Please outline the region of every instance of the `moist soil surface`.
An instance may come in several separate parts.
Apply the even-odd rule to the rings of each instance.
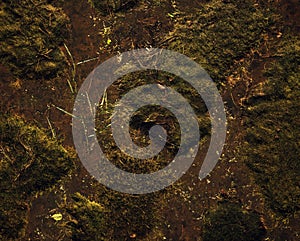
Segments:
[[[243,134],[243,109],[242,98],[252,89],[245,82],[241,81],[233,85],[227,83],[222,89],[222,96],[230,117],[228,121],[228,131],[226,143],[221,160],[207,179],[200,182],[197,175],[207,147],[203,147],[197,156],[195,164],[182,179],[184,185],[194,187],[190,195],[197,197],[199,199],[188,204],[175,196],[168,200],[168,206],[160,212],[166,222],[163,232],[167,240],[198,240],[201,235],[201,228],[199,224],[199,218],[193,214],[216,206],[216,197],[220,192],[227,191],[235,184],[239,200],[260,213],[264,214],[264,203],[250,177],[248,168],[242,163],[235,159],[236,147],[241,145]],[[163,6],[147,4],[138,5],[133,8],[126,10],[126,17],[121,24],[114,24],[113,14],[101,15],[85,1],[79,0],[66,0],[63,5],[63,9],[70,19],[71,25],[71,37],[66,43],[76,63],[92,59],[91,61],[77,65],[74,86],[79,87],[90,72],[102,62],[118,53],[134,48],[151,47],[158,47],[162,44],[163,38],[173,27],[173,19],[167,14],[173,11],[171,2]],[[71,113],[73,107],[75,95],[71,93],[68,83],[63,79],[57,78],[50,81],[40,80],[28,81],[24,79],[16,79],[6,66],[0,65],[0,79],[1,111],[18,114],[28,120],[36,123],[40,126],[49,129],[48,118],[57,136],[63,139],[63,145],[73,146],[71,123],[71,116],[61,111],[57,107]],[[76,169],[60,190],[51,191],[34,199],[30,208],[29,218],[24,240],[67,240],[64,234],[60,232],[59,224],[54,222],[49,216],[57,210],[57,202],[61,201],[61,194],[78,192],[91,197],[95,191],[92,184],[94,181],[78,160]],[[298,0],[280,0],[276,2],[280,13],[283,17],[285,25],[293,28],[295,32],[300,31],[300,6]],[[269,54],[266,49],[264,55],[258,57],[252,62],[249,74],[253,80],[252,85],[265,81],[262,71],[266,66],[272,62],[272,58],[265,58]],[[273,231],[273,237],[281,237],[276,240],[296,240],[295,231],[300,229],[299,223],[292,220],[287,231],[284,227]],[[175,2],[180,10],[187,12],[193,12],[193,8],[197,7],[202,1],[179,0]],[[100,43],[107,41],[106,36],[100,34],[104,26],[109,26],[111,33],[110,38],[112,42],[100,50]],[[267,228],[272,225],[267,215],[263,215],[265,219],[265,224]],[[73,66],[70,61],[70,72]],[[114,99],[114,96],[108,97]]]

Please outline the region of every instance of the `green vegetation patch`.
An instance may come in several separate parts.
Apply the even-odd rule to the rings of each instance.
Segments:
[[[130,124],[130,132],[132,140],[136,145],[143,147],[150,144],[149,133],[150,128],[155,125],[160,125],[164,127],[168,136],[166,144],[162,151],[157,155],[151,158],[145,159],[139,159],[128,156],[121,151],[113,140],[111,128],[111,118],[116,104],[128,91],[143,85],[152,84],[160,84],[161,88],[168,86],[174,89],[184,96],[193,108],[198,118],[202,141],[210,135],[210,120],[204,103],[195,89],[183,80],[173,75],[160,71],[150,70],[152,71],[138,71],[124,76],[117,81],[105,92],[97,110],[96,121],[97,137],[106,158],[119,168],[132,173],[149,173],[157,171],[161,169],[171,162],[177,153],[181,141],[180,126],[174,115],[166,109],[158,106],[146,106],[137,110],[132,117]],[[106,240],[110,239],[115,240],[129,240],[130,236],[145,240],[162,240],[162,235],[159,229],[164,220],[158,212],[166,203],[166,196],[159,192],[143,195],[133,195],[118,193],[111,190],[104,189],[97,196],[99,197],[97,201],[109,211],[106,216],[107,220],[112,225],[109,227],[105,226],[102,231],[106,236]],[[139,98],[141,103],[151,103],[151,96],[146,99]],[[166,98],[165,102],[171,102],[172,100]],[[126,109],[121,113],[126,115]]]
[[[248,165],[253,172],[256,181],[262,189],[268,204],[277,215],[284,218],[289,217],[300,211],[300,144],[299,140],[300,132],[300,124],[299,113],[300,105],[299,101],[300,93],[300,40],[295,37],[287,37],[277,48],[276,59],[270,68],[266,72],[268,79],[265,90],[266,94],[265,98],[261,101],[257,100],[255,105],[248,107],[247,116],[247,131],[244,157]]]
[[[192,107],[198,119],[201,138],[204,138],[210,135],[210,120],[205,105],[197,91],[190,85],[180,78],[164,72],[151,70],[152,71],[141,71],[132,73],[125,76],[115,82],[111,89],[107,91],[107,96],[110,96],[117,91],[118,95],[115,100],[108,100],[104,98],[98,109],[96,121],[97,134],[100,144],[106,155],[106,157],[118,167],[129,172],[136,173],[149,173],[157,171],[161,169],[171,162],[177,153],[181,139],[180,127],[175,115],[165,108],[159,106],[149,105],[146,103],[151,103],[151,98],[137,100],[141,103],[145,103],[143,108],[138,109],[131,118],[130,129],[131,138],[135,144],[144,147],[150,144],[149,131],[154,125],[160,125],[167,131],[167,140],[164,149],[157,155],[152,158],[141,160],[130,157],[120,151],[113,139],[111,128],[111,117],[113,114],[114,106],[128,91],[143,85],[152,84],[160,84],[161,88],[168,86],[174,89],[184,96]],[[177,100],[164,99],[163,102],[171,104],[176,103]],[[125,110],[121,113],[125,116],[128,115]],[[186,110],[182,110],[182,115],[188,116],[184,114]],[[147,90],[141,91],[146,92]]]
[[[257,1],[231,0],[227,1],[219,0],[212,0],[207,3],[203,3],[202,7],[196,10],[191,14],[187,14],[183,13],[178,10],[173,13],[172,16],[176,22],[173,30],[165,40],[166,47],[180,52],[192,58],[208,71],[211,77],[217,82],[223,81],[236,70],[235,63],[243,59],[253,50],[257,50],[263,42],[273,23],[273,15],[270,10],[259,5]]]
[[[105,217],[107,212],[103,206],[98,203],[91,201],[85,197],[78,193],[77,193],[72,196],[73,201],[69,205],[67,208],[68,213],[72,216],[72,220],[67,224],[71,228],[72,234],[72,240],[77,241],[101,240],[105,240],[105,235],[104,230],[106,230],[109,226]]]
[[[25,123],[21,118],[14,116],[1,116],[0,119],[0,213],[0,234],[1,240],[10,240],[22,237],[26,223],[27,214],[30,204],[30,198],[39,192],[51,187],[56,183],[64,176],[68,174],[73,167],[73,159],[70,155],[57,140],[49,138],[45,131],[33,125]]]
[[[157,155],[151,158],[145,159],[139,159],[128,156],[121,151],[113,140],[111,128],[111,118],[116,104],[128,91],[140,86],[148,84],[160,84],[161,88],[166,88],[163,86],[170,86],[183,95],[194,109],[199,121],[201,138],[206,138],[210,133],[210,122],[206,107],[195,89],[180,78],[164,72],[152,70],[150,71],[139,71],[124,76],[117,81],[104,93],[103,97],[98,106],[96,118],[96,127],[98,140],[107,159],[119,168],[132,173],[151,173],[160,170],[172,161],[178,150],[181,141],[180,126],[174,115],[166,109],[158,106],[146,106],[137,110],[131,118],[130,127],[130,132],[132,140],[136,145],[143,147],[150,144],[149,133],[150,128],[155,125],[160,125],[164,127],[168,136],[166,144],[163,150]],[[110,223],[110,226],[103,226],[102,232],[106,239],[119,240],[129,240],[131,236],[138,239],[161,240],[162,235],[158,228],[164,220],[158,212],[166,203],[166,197],[159,192],[143,195],[133,195],[118,193],[108,189],[102,188],[97,195],[97,202],[101,204],[106,209],[105,223]],[[151,96],[146,99],[139,98],[141,103],[151,103]],[[91,228],[93,223],[93,215],[90,216]],[[91,232],[90,241],[96,235]],[[74,217],[75,210],[69,212]],[[172,100],[166,98],[166,102],[171,102]],[[83,227],[84,232],[90,228]],[[76,221],[81,222],[77,215]],[[126,109],[121,113],[126,115]],[[77,231],[73,230],[76,236]]]
[[[72,233],[72,240],[128,240],[134,237],[141,239],[142,238],[146,238],[156,226],[158,222],[157,212],[155,206],[156,194],[142,195],[133,195],[118,193],[107,189],[98,194],[98,202],[92,201],[78,193],[74,194],[72,198],[73,200],[67,205],[66,210],[72,217],[68,225]]]
[[[45,79],[55,77],[62,72],[66,66],[65,56],[59,47],[63,45],[64,40],[68,37],[68,18],[60,8],[55,7],[44,0],[25,0],[17,1],[5,0],[0,3],[0,61],[11,69],[13,74],[24,79]]]
[[[217,209],[210,211],[205,215],[203,229],[203,241],[222,241],[226,240],[237,241],[243,240],[244,241],[254,241],[263,240],[266,232],[260,219],[260,215],[256,212],[243,209],[240,203],[229,200],[224,201],[219,203]]]

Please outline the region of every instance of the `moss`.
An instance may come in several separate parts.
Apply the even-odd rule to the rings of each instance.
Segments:
[[[63,177],[69,173],[73,166],[73,159],[67,151],[57,141],[48,137],[45,131],[33,125],[27,123],[19,117],[3,115],[0,118],[0,195],[1,199],[0,208],[1,223],[0,238],[2,234],[3,240],[7,240],[20,238],[24,233],[25,226],[31,198],[39,192],[51,187]]]
[[[253,241],[264,240],[265,233],[266,233],[262,223],[261,223],[259,214],[253,211],[244,210],[240,203],[234,202],[230,200],[226,200],[225,202],[221,202],[215,210],[210,211],[206,214],[204,218],[203,235],[203,241],[221,241],[225,240],[238,241],[242,240],[245,241]]]
[[[6,0],[1,2],[0,7],[0,39],[1,43],[0,50],[0,59],[2,63],[10,67],[12,73],[17,76],[26,79],[48,79],[54,77],[63,72],[66,64],[64,55],[60,48],[65,40],[68,36],[68,18],[60,8],[55,7],[44,0],[24,0],[16,2],[14,1]]]
[[[130,240],[130,236],[134,235],[137,239],[153,237],[161,236],[161,234],[157,235],[151,232],[154,228],[158,221],[156,215],[154,206],[155,200],[155,195],[149,195],[137,196],[119,193],[107,189],[98,194],[99,197],[97,202],[89,200],[89,199],[77,193],[73,195],[73,201],[68,204],[66,208],[67,212],[72,216],[72,221],[68,223],[68,225],[72,232],[72,240]]]
[[[18,240],[19,238],[24,236],[27,223],[28,207],[28,203],[20,201],[20,198],[17,193],[14,193],[10,190],[4,191],[1,184],[1,192],[0,196],[1,200],[0,209],[0,240]]]
[[[136,111],[130,122],[130,131],[133,142],[140,146],[145,146],[149,144],[149,131],[152,126],[156,124],[162,125],[167,131],[168,138],[165,148],[155,157],[143,160],[133,158],[121,152],[113,140],[111,130],[111,118],[114,106],[118,101],[129,90],[145,84],[151,84],[158,83],[162,85],[170,86],[183,95],[192,106],[199,119],[200,124],[201,138],[209,136],[210,132],[210,123],[209,118],[206,114],[207,110],[203,102],[195,89],[180,78],[160,71],[143,71],[132,73],[124,76],[114,83],[107,91],[107,96],[116,96],[108,100],[104,98],[99,107],[97,113],[96,124],[98,141],[107,158],[119,168],[134,173],[150,173],[161,169],[171,162],[177,153],[180,142],[180,128],[178,122],[173,114],[165,109],[157,106],[147,106]],[[166,197],[159,192],[145,195],[132,195],[119,193],[106,189],[102,190],[98,195],[98,200],[108,211],[106,218],[112,227],[106,227],[101,231],[107,235],[105,239],[120,240],[130,240],[130,235],[136,236],[137,239],[154,240],[161,240],[163,236],[162,232],[157,230],[163,220],[157,210],[166,204]]]
[[[160,221],[158,217],[156,205],[158,201],[158,194],[137,195],[133,195],[118,193],[107,190],[105,193],[106,199],[103,200],[106,205],[110,210],[109,216],[109,221],[112,226],[111,231],[111,237],[107,237],[114,240],[128,240],[131,234],[136,234],[137,238],[141,239],[149,235],[155,226]]]
[[[299,75],[300,69],[299,65],[300,61],[300,38],[289,34],[282,40],[278,45],[276,49],[277,49],[275,54],[276,60],[271,67],[266,70],[265,75],[268,79],[268,84],[266,87],[267,90],[266,93],[272,101],[283,99],[292,100],[299,98],[300,92],[300,82]]]
[[[174,29],[167,37],[165,42],[167,48],[178,51],[192,58],[208,71],[211,77],[217,82],[223,81],[236,71],[235,64],[247,56],[252,50],[259,49],[271,27],[274,21],[273,15],[269,8],[265,8],[256,3],[256,1],[243,1],[245,0],[231,1],[214,0],[206,2],[199,9],[195,9],[192,14],[187,14],[183,12],[177,11],[175,21],[176,21]]]
[[[201,137],[203,138],[210,135],[210,120],[205,105],[200,96],[194,88],[180,78],[164,72],[156,71],[142,71],[127,75],[118,80],[107,92],[110,97],[110,91],[118,92],[118,98],[102,105],[98,109],[98,116],[96,120],[97,135],[101,146],[107,157],[110,160],[118,167],[129,172],[138,173],[151,173],[163,168],[173,159],[177,152],[180,145],[180,126],[173,113],[162,107],[146,105],[135,112],[130,121],[130,131],[133,142],[140,146],[146,146],[150,144],[149,133],[150,128],[155,125],[160,125],[164,127],[167,132],[167,142],[164,149],[155,157],[145,160],[141,160],[129,157],[120,151],[113,139],[111,128],[111,115],[113,114],[114,106],[128,90],[147,84],[151,84],[158,83],[166,86],[170,86],[185,97],[192,107],[199,120]],[[148,98],[145,103],[152,101]],[[172,100],[168,100],[170,104]],[[126,115],[124,110],[124,116]]]
[[[268,80],[266,87],[267,96],[262,100],[256,102],[253,106],[249,106],[247,112],[247,128],[246,143],[244,146],[244,159],[253,172],[256,181],[259,185],[266,198],[268,206],[281,218],[286,218],[294,215],[300,211],[300,191],[299,187],[300,179],[300,164],[299,160],[300,152],[300,145],[299,140],[300,130],[298,114],[300,106],[299,104],[300,68],[300,42],[297,37],[288,36],[277,45],[276,59],[266,73]]]
[[[104,231],[109,226],[106,222],[105,216],[107,211],[104,207],[97,203],[90,200],[83,196],[79,193],[75,193],[72,198],[73,202],[67,207],[67,211],[72,217],[72,221],[69,222],[68,225],[71,229],[72,233],[72,240],[76,241],[76,240],[80,241],[97,240],[104,240],[105,236]]]
[[[5,167],[5,169],[0,169],[5,173],[13,180],[16,180],[10,184],[12,187],[25,195],[30,195],[34,192],[41,190],[44,190],[51,186],[58,180],[69,172],[72,167],[72,159],[67,151],[56,140],[49,138],[43,130],[35,126],[27,124],[21,119],[17,117],[0,118],[1,141],[3,158],[1,161],[1,167]],[[6,182],[9,180],[1,180]]]

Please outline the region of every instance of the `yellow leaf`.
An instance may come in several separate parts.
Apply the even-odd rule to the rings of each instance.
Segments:
[[[58,214],[54,214],[50,217],[52,218],[56,221],[58,221],[62,220],[62,214],[60,213],[56,213]]]
[[[107,41],[107,45],[110,45],[111,43],[111,39],[108,38]]]

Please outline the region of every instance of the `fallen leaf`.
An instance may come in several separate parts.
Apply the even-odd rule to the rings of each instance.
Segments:
[[[62,220],[62,214],[61,213],[57,213],[55,214],[54,214],[50,217],[52,218],[56,221],[58,221]]]

